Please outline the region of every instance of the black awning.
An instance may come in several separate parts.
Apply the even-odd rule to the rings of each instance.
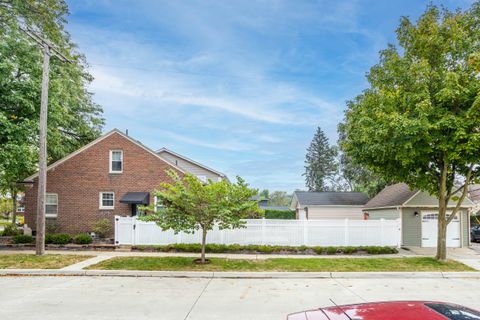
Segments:
[[[149,193],[147,192],[126,192],[120,200],[121,203],[135,204],[139,204],[148,205],[149,203]]]

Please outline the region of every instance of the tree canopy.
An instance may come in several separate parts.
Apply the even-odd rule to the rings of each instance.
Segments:
[[[446,259],[445,242],[446,225],[454,217],[446,218],[446,208],[450,200],[457,200],[457,211],[468,191],[468,184],[479,177],[480,123],[480,6],[478,2],[465,12],[441,10],[435,6],[429,6],[423,15],[414,23],[407,17],[402,18],[396,33],[400,49],[391,44],[381,52],[379,63],[373,66],[367,76],[369,87],[348,104],[345,125],[345,138],[341,145],[347,156],[389,181],[405,182],[414,188],[426,191],[439,198],[439,232],[437,258]]]
[[[86,59],[78,50],[65,29],[68,8],[64,0],[46,0],[42,1],[26,0],[0,0],[0,189],[11,189],[15,182],[24,178],[35,170],[38,156],[38,132],[43,55],[38,45],[20,29],[29,29],[46,39],[73,62],[67,65],[52,57],[50,65],[50,74],[47,139],[48,143],[48,161],[52,162],[79,148],[99,136],[103,123],[101,107],[92,101],[92,94],[87,89],[93,77],[88,73]]]
[[[338,167],[336,159],[337,154],[337,150],[335,146],[330,146],[328,139],[320,127],[319,126],[307,151],[305,162],[305,173],[304,173],[306,185],[309,191],[326,191],[332,188],[331,186],[335,179],[337,173]]]
[[[231,183],[225,179],[218,182],[209,181],[206,185],[195,176],[187,173],[182,178],[174,171],[167,172],[174,183],[161,183],[160,189],[153,193],[165,208],[157,211],[153,206],[148,209],[153,213],[142,218],[147,221],[154,221],[164,230],[171,229],[178,232],[192,233],[201,229],[202,237],[202,246],[201,261],[205,263],[205,248],[207,232],[217,225],[221,229],[241,228],[246,223],[240,219],[259,211],[258,203],[249,199],[258,194],[257,190],[249,188],[247,183],[238,176],[236,183]]]

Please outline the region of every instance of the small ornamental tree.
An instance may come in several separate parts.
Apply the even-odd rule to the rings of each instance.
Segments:
[[[147,209],[155,212],[140,218],[146,221],[154,221],[164,230],[173,229],[176,233],[180,232],[193,233],[198,230],[202,232],[201,255],[201,263],[205,263],[205,249],[207,233],[217,225],[222,229],[231,229],[243,227],[245,223],[241,218],[259,210],[257,202],[249,199],[257,194],[257,190],[249,188],[247,183],[238,176],[236,184],[225,180],[214,182],[210,180],[205,184],[196,177],[188,173],[181,177],[174,171],[167,171],[174,183],[161,183],[161,190],[156,190],[154,194],[164,207],[158,211],[152,206]]]
[[[464,12],[443,10],[431,5],[415,24],[403,17],[396,33],[401,50],[392,45],[382,52],[379,63],[372,67],[368,75],[369,88],[349,103],[344,127],[345,137],[341,146],[346,154],[360,164],[389,181],[405,182],[411,187],[426,191],[439,198],[439,216],[438,221],[437,260],[446,261],[446,236],[447,226],[457,213],[468,193],[469,185],[479,181],[480,149],[480,2],[475,2],[471,9]],[[447,217],[447,208],[455,203],[452,213]]]

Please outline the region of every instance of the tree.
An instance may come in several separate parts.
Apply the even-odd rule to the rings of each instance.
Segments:
[[[38,133],[42,68],[42,55],[35,42],[30,39],[20,28],[29,28],[51,42],[74,62],[68,65],[62,64],[56,59],[51,59],[50,72],[49,109],[47,134],[49,162],[53,162],[79,148],[99,136],[104,121],[101,117],[102,109],[92,101],[92,94],[86,90],[93,77],[86,71],[87,64],[84,56],[80,54],[65,29],[65,17],[68,13],[68,8],[64,0],[46,0],[42,1],[28,0],[21,1],[13,0],[0,0],[0,191],[11,193],[13,202],[18,191],[16,183],[35,171],[38,155]]]
[[[287,192],[283,191],[275,191],[270,194],[270,199],[268,203],[271,206],[286,206],[290,205],[292,195],[288,195]]]
[[[176,233],[181,232],[192,233],[200,229],[202,234],[201,251],[201,263],[206,263],[205,256],[205,249],[207,233],[216,225],[221,229],[230,229],[242,227],[246,223],[240,219],[252,212],[259,211],[257,202],[249,200],[259,192],[248,187],[244,180],[237,176],[237,183],[231,183],[225,179],[218,182],[209,181],[206,185],[196,177],[188,173],[181,177],[174,171],[167,172],[174,183],[161,183],[161,189],[154,192],[165,208],[141,218],[147,221],[154,221],[164,230],[173,229]],[[149,207],[148,210],[155,211],[153,207]]]
[[[63,0],[47,0],[43,1],[27,0],[0,0],[0,7],[0,192],[11,193],[13,204],[19,189],[16,182],[23,179],[35,171],[38,155],[38,130],[40,106],[40,86],[42,74],[42,54],[37,45],[20,28],[29,28],[52,43],[74,62],[68,65],[62,64],[56,59],[52,59],[50,67],[49,117],[47,132],[49,162],[56,161],[98,137],[103,123],[101,116],[102,110],[92,99],[92,95],[86,88],[93,78],[86,70],[87,65],[84,56],[80,54],[64,28],[66,22],[65,17],[68,13],[68,8]]]
[[[438,197],[439,217],[438,223],[437,260],[446,261],[446,228],[460,208],[468,192],[469,183],[477,182],[479,177],[480,123],[480,3],[476,2],[467,12],[442,10],[430,5],[414,25],[407,17],[403,17],[396,33],[401,50],[390,44],[381,54],[379,63],[372,67],[367,77],[370,85],[364,92],[348,103],[345,126],[346,138],[342,146],[348,156],[389,181],[403,182]],[[446,213],[450,200],[456,203],[450,217]]]
[[[329,186],[336,176],[338,166],[336,162],[337,148],[330,146],[327,138],[319,126],[307,151],[305,165],[305,171],[304,175],[306,180],[306,187],[311,191],[325,191],[329,190]]]
[[[394,182],[389,181],[377,174],[375,174],[364,165],[357,163],[349,156],[345,152],[341,152],[339,156],[339,178],[343,190],[362,192],[366,193],[369,197],[373,197],[388,185]],[[337,144],[341,147],[346,138],[344,124],[340,123],[338,127],[339,139]]]

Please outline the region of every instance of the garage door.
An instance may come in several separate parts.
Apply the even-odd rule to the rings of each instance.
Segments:
[[[422,214],[422,247],[437,247],[438,222],[438,213],[424,212]],[[458,213],[453,220],[448,224],[447,229],[447,247],[460,247],[461,244],[460,239],[460,221]]]

